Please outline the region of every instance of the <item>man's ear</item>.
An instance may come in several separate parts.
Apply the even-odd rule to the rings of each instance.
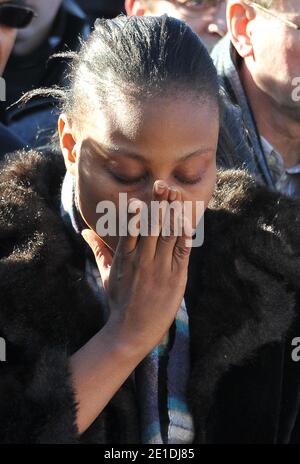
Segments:
[[[72,128],[69,122],[66,114],[60,114],[58,121],[58,129],[60,141],[60,145],[62,153],[64,157],[65,164],[68,171],[73,175],[75,175],[75,169],[77,154],[77,147],[75,138],[73,133]]]
[[[236,0],[229,0],[227,7],[227,22],[228,28],[232,43],[240,56],[243,58],[245,58],[249,56],[253,56],[252,35],[253,21],[255,18],[255,13],[253,8],[246,6],[242,1]]]
[[[125,8],[128,16],[144,16],[147,10],[147,7],[144,0],[125,0]]]

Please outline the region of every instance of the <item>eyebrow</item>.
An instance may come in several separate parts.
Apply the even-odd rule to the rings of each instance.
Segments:
[[[102,152],[111,156],[122,154],[122,155],[138,161],[143,162],[148,161],[147,157],[146,157],[141,154],[132,152],[133,151],[127,151],[126,149],[122,149],[122,147],[118,147],[110,146],[98,143],[94,144],[98,152]],[[214,150],[214,147],[203,147],[197,150],[177,158],[177,162],[182,162],[195,156],[199,156]]]

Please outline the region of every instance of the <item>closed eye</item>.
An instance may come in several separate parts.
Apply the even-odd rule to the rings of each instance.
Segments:
[[[146,180],[147,180],[148,176],[148,174],[146,173],[142,176],[140,176],[136,178],[130,178],[114,173],[112,173],[112,175],[116,181],[124,185],[132,185],[137,184]]]

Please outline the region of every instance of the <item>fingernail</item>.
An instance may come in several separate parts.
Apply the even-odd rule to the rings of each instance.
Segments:
[[[177,191],[175,187],[170,187],[169,190],[169,198],[172,202],[173,201],[176,199],[177,195]]]
[[[164,193],[163,192],[167,187],[167,185],[163,182],[161,181],[159,181],[155,183],[155,189],[158,194]]]

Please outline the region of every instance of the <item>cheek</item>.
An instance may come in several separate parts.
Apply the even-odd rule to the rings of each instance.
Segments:
[[[77,202],[80,213],[85,222],[92,230],[96,231],[97,222],[103,214],[97,213],[97,205],[101,202],[106,202],[106,207],[110,201],[113,204],[110,210],[111,215],[106,209],[104,215],[109,214],[110,227],[115,230],[116,234],[102,236],[103,241],[113,250],[116,250],[119,239],[119,193],[127,193],[127,201],[133,196],[145,201],[147,199],[139,192],[127,192],[124,188],[120,189],[111,178],[105,169],[100,167],[98,162],[86,153],[86,156],[79,156],[76,174],[76,190]]]
[[[289,81],[294,78],[300,76],[300,44],[299,37],[300,39],[300,31],[296,31],[293,31],[294,35],[291,34],[289,38],[286,42],[284,47],[283,54],[285,60],[287,72],[287,76]],[[298,32],[299,35],[297,36],[298,40],[295,39],[296,32]]]
[[[258,21],[257,25],[253,31],[252,40],[255,62],[255,67],[258,73],[274,77],[274,72],[281,74],[286,67],[285,63],[286,55],[284,51],[287,38],[285,28],[280,25],[274,25],[274,21],[263,20]]]
[[[98,203],[102,201],[111,201],[115,204],[117,204],[118,198],[118,191],[115,191],[113,187],[113,183],[109,181],[108,177],[104,170],[99,169],[99,164],[98,166],[87,157],[80,156],[77,168],[76,182],[77,186],[77,199],[80,212],[83,218],[88,225],[95,230],[97,219],[98,221],[99,216],[96,211]]]

